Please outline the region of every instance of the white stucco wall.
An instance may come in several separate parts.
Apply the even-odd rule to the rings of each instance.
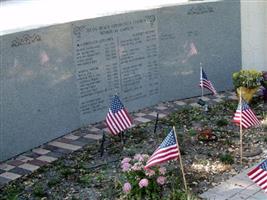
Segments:
[[[267,71],[267,0],[241,0],[241,15],[242,49],[242,67],[245,69],[252,69],[263,70]]]

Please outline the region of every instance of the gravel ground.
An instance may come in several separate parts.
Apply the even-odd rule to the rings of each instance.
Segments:
[[[196,196],[214,186],[245,169],[257,162],[261,161],[266,156],[267,136],[267,107],[259,97],[251,103],[251,106],[261,120],[265,120],[263,126],[256,128],[251,128],[244,131],[244,142],[243,140],[244,154],[243,165],[240,164],[239,141],[239,127],[235,125],[231,122],[232,118],[237,106],[237,102],[229,100],[210,107],[209,112],[205,112],[200,108],[187,108],[174,112],[166,118],[160,120],[156,134],[153,133],[154,127],[154,122],[143,124],[128,131],[125,135],[126,140],[124,146],[121,142],[119,137],[107,136],[105,147],[104,157],[100,157],[99,148],[101,144],[94,144],[88,145],[81,150],[75,152],[62,158],[48,166],[42,167],[34,173],[26,177],[21,178],[11,183],[0,190],[0,199],[49,199],[53,200],[62,199],[122,199],[121,184],[123,180],[120,165],[122,158],[126,156],[132,156],[137,153],[141,153],[152,154],[165,137],[172,126],[176,127],[177,132],[188,185],[192,193]],[[180,171],[176,169],[178,165],[177,161],[173,161],[165,164],[170,177],[174,176],[181,177]],[[205,139],[207,135],[201,134],[201,130],[210,129],[212,133],[213,138]],[[167,184],[166,191],[169,191],[171,186]],[[180,178],[181,190],[182,188],[182,179]]]

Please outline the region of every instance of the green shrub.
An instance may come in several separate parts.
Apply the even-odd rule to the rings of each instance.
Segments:
[[[216,122],[217,126],[221,127],[224,126],[228,125],[228,121],[225,119],[221,119]]]
[[[47,184],[49,188],[50,188],[58,184],[59,182],[60,184],[60,179],[58,177],[54,177],[56,178],[51,178],[53,179],[49,180]]]
[[[220,161],[225,164],[233,164],[234,163],[234,159],[232,155],[228,154],[224,154],[220,156]]]
[[[170,194],[167,198],[164,198],[164,200],[166,199],[167,200],[197,200],[197,198],[196,198],[190,194],[187,193],[178,189],[174,189],[176,190],[172,190]]]
[[[90,185],[91,184],[93,180],[92,181],[92,176],[90,174],[86,174],[80,177],[79,178],[78,182],[85,185]]]
[[[233,73],[232,77],[233,79],[233,83],[235,87],[236,88],[243,87],[250,88],[254,88],[260,86],[261,86],[261,82],[263,79],[262,73],[256,70],[240,70],[240,71]]]
[[[14,185],[9,185],[11,186],[7,186],[6,191],[2,194],[1,192],[0,197],[1,200],[2,198],[8,200],[17,200],[20,192],[22,191],[22,188],[20,187],[18,187]]]
[[[44,197],[46,195],[45,188],[40,184],[36,184],[33,189],[33,195],[37,197]]]
[[[267,71],[263,71],[262,73],[263,75],[263,79],[262,83],[263,87],[265,87],[267,90]]]
[[[196,136],[197,135],[197,131],[194,129],[190,129],[189,131],[189,135],[192,137]]]
[[[61,175],[65,177],[65,178],[73,174],[74,172],[75,174],[75,169],[69,168],[64,168],[60,170]]]

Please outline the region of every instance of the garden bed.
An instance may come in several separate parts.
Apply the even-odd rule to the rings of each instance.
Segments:
[[[224,102],[211,106],[209,112],[204,112],[202,108],[186,107],[173,113],[167,117],[159,120],[157,132],[154,135],[154,122],[142,124],[128,131],[125,135],[126,141],[122,144],[119,137],[107,136],[105,146],[105,151],[102,158],[99,152],[100,144],[89,144],[82,149],[64,157],[49,165],[41,168],[29,176],[21,178],[7,185],[0,190],[0,199],[93,199],[125,199],[126,197],[122,190],[122,186],[125,181],[121,167],[121,160],[125,157],[131,157],[139,153],[152,154],[166,136],[172,126],[176,126],[187,182],[191,192],[196,198],[201,193],[238,173],[242,170],[263,159],[261,151],[266,149],[267,140],[266,127],[252,128],[244,131],[244,155],[243,166],[240,165],[239,148],[239,127],[232,123],[232,118],[237,107],[237,101],[231,100],[227,100]],[[167,170],[167,183],[163,187],[161,199],[184,199],[184,190],[182,178],[178,161],[172,161],[163,165]],[[257,98],[251,104],[252,109],[256,112],[260,119],[266,118],[266,106],[261,99]],[[207,141],[203,138],[198,137],[198,132],[206,128],[210,129],[217,137],[215,140]]]

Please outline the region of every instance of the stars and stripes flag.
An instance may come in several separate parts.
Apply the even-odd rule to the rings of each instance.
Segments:
[[[215,94],[216,96],[217,92],[210,80],[208,80],[207,76],[202,67],[200,69],[200,82],[199,86],[202,88],[205,88],[211,91],[214,96]]]
[[[147,169],[152,166],[165,162],[171,160],[176,159],[179,157],[180,153],[174,129],[172,129],[165,139],[148,160],[146,164],[145,169]]]
[[[259,121],[254,113],[250,108],[248,104],[242,99],[239,103],[238,107],[234,115],[233,122],[239,124],[241,123],[242,127],[247,128],[248,128],[254,125],[260,125],[260,121]]]
[[[106,122],[108,127],[110,131],[113,135],[116,135],[123,131],[127,129],[132,126],[132,121],[128,113],[128,112],[122,103],[117,95],[114,95],[112,98],[110,107],[106,117]]]
[[[265,192],[266,194],[267,192],[267,159],[264,161],[256,167],[254,168],[250,171],[249,171],[247,175],[248,175],[250,179],[263,189]]]

